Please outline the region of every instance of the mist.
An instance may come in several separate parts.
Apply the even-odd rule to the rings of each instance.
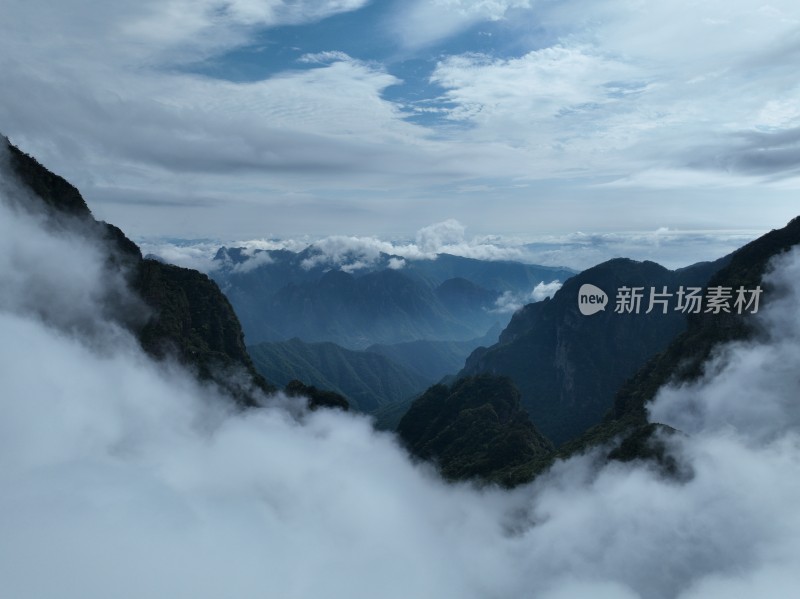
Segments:
[[[391,434],[375,432],[366,417],[325,410],[307,413],[281,394],[263,400],[267,407],[240,412],[217,386],[201,383],[175,363],[152,361],[104,306],[127,291],[123,280],[106,269],[102,244],[78,231],[53,232],[37,215],[11,206],[9,197],[20,192],[5,176],[0,205],[0,580],[0,596],[24,599],[180,597],[381,598],[690,598],[790,596],[800,587],[800,439],[797,434],[798,412],[800,257],[796,251],[776,262],[771,278],[776,297],[756,316],[764,332],[757,340],[721,349],[707,375],[694,385],[663,389],[651,409],[651,419],[679,427],[688,435],[671,437],[672,451],[694,474],[683,482],[665,477],[645,463],[602,463],[597,452],[560,462],[532,484],[512,491],[441,482],[433,467],[413,463]]]

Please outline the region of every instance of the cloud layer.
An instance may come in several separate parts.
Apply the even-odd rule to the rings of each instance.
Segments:
[[[0,130],[83,189],[100,214],[136,235],[256,236],[268,222],[271,234],[408,234],[425,224],[454,217],[483,234],[676,227],[769,228],[794,216],[800,117],[796,77],[798,6],[788,0],[684,3],[645,10],[628,2],[536,2],[516,0],[367,3],[363,0],[223,0],[140,2],[81,0],[57,7],[40,0],[23,3],[4,1],[0,37],[5,93],[0,101]],[[765,207],[754,216],[754,201]]]
[[[285,249],[298,253],[312,246],[316,253],[305,261],[307,267],[320,266],[337,267],[352,271],[372,266],[379,262],[381,254],[399,256],[404,260],[392,262],[392,268],[402,268],[406,260],[430,260],[443,253],[481,260],[509,260],[555,267],[565,267],[582,270],[616,257],[655,261],[669,268],[676,268],[706,260],[714,260],[730,253],[758,236],[757,231],[682,231],[663,228],[654,231],[619,233],[579,233],[533,237],[468,235],[466,227],[453,218],[420,228],[413,240],[388,240],[370,236],[332,236],[316,239],[308,238],[260,239],[224,241],[139,240],[144,252],[155,255],[168,262],[208,272],[222,265],[212,260],[221,246],[244,248],[244,254],[257,257],[235,266],[240,270],[250,270],[269,257],[257,250]]]

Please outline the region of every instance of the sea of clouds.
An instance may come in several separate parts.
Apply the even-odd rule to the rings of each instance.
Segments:
[[[697,599],[794,596],[800,588],[800,458],[798,395],[800,360],[800,254],[793,252],[774,263],[774,298],[757,317],[765,333],[756,341],[731,345],[719,352],[707,376],[692,385],[662,389],[651,409],[651,418],[683,429],[689,436],[673,437],[673,451],[694,473],[687,481],[670,480],[645,464],[599,463],[595,454],[560,462],[533,483],[512,491],[443,483],[431,467],[413,463],[391,434],[375,432],[366,417],[334,411],[301,412],[284,397],[263,398],[266,407],[242,412],[216,387],[202,384],[176,364],[151,360],[105,305],[125,293],[124,280],[107,268],[105,249],[79,229],[55,229],[9,199],[20,192],[5,175],[0,208],[0,596],[21,599],[116,599],[158,597],[454,599],[503,598]]]

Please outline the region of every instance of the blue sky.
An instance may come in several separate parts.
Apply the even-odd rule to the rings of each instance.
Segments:
[[[797,213],[800,177],[800,5],[793,1],[657,2],[565,0],[190,0],[71,0],[67,2],[0,0],[4,20],[0,20],[0,132],[81,188],[97,215],[117,224],[134,236],[237,239],[334,235],[410,238],[425,226],[456,219],[473,235],[509,235],[534,241],[546,235],[670,231],[762,231],[782,225]]]

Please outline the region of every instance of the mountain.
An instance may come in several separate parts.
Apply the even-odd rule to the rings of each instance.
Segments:
[[[621,386],[615,395],[612,406],[603,421],[560,449],[560,455],[567,456],[616,439],[622,439],[611,454],[612,458],[626,460],[641,458],[653,454],[664,456],[663,449],[653,436],[654,431],[663,429],[663,425],[648,424],[646,406],[660,388],[670,382],[680,383],[696,379],[703,373],[705,364],[715,347],[726,342],[751,338],[759,333],[746,314],[728,313],[712,314],[702,313],[689,315],[686,330],[679,335],[660,353],[651,359]],[[761,305],[769,304],[771,287],[762,281],[770,260],[800,243],[800,216],[780,229],[774,230],[735,251],[730,257],[728,264],[718,271],[708,283],[710,287],[719,286],[753,289],[760,284],[763,290]]]
[[[459,379],[453,386],[435,385],[414,402],[407,414],[401,420],[397,430],[401,440],[411,453],[419,459],[435,462],[444,477],[452,480],[481,479],[510,487],[520,483],[519,470],[547,464],[554,447],[534,426],[520,403],[520,394],[508,378],[483,375]]]
[[[350,405],[347,398],[335,392],[327,390],[321,390],[312,385],[308,385],[296,380],[291,380],[285,387],[284,391],[288,397],[301,397],[306,398],[309,408],[313,411],[321,408],[338,409],[345,411],[349,411]]]
[[[173,356],[195,371],[200,378],[212,381],[227,389],[241,405],[256,405],[258,391],[269,391],[274,389],[255,369],[246,349],[242,330],[231,305],[215,283],[199,272],[143,259],[139,248],[113,225],[95,220],[78,190],[72,185],[2,138],[0,142],[7,147],[8,165],[29,194],[15,200],[23,209],[45,211],[49,225],[55,229],[77,230],[106,249],[109,268],[124,274],[131,289],[143,302],[145,309],[140,306],[111,306],[120,325],[132,332],[146,352],[158,358]]]
[[[242,322],[249,344],[298,338],[308,342],[330,341],[351,349],[364,349],[373,344],[392,344],[421,340],[464,341],[481,336],[495,324],[506,324],[510,315],[496,311],[496,301],[506,292],[528,296],[537,283],[570,277],[574,271],[508,262],[492,262],[442,255],[433,260],[413,260],[382,254],[367,262],[356,254],[339,256],[336,263],[313,245],[300,252],[281,250],[250,250],[222,247],[217,253],[212,275],[233,304]]]
[[[287,341],[261,343],[248,348],[257,370],[267,379],[284,386],[294,379],[343,395],[360,411],[371,413],[383,406],[412,398],[434,382],[406,369],[389,358],[374,352],[349,350],[329,342],[307,343],[296,338]]]
[[[614,391],[610,407],[599,422],[546,455],[539,452],[528,453],[526,460],[512,454],[482,470],[477,476],[509,485],[527,483],[556,460],[602,447],[606,459],[622,461],[648,460],[669,476],[684,480],[692,474],[677,456],[672,455],[664,441],[665,437],[682,433],[665,425],[647,421],[646,405],[664,384],[690,381],[700,376],[714,348],[721,344],[755,337],[759,331],[746,316],[735,312],[706,313],[686,314],[684,329],[667,342],[665,349],[649,359]],[[771,287],[762,280],[770,260],[800,243],[800,220],[799,216],[782,229],[772,231],[718,261],[696,265],[672,272],[653,264],[614,260],[584,272],[573,281],[568,281],[552,300],[526,307],[504,333],[497,347],[475,353],[480,356],[500,348],[504,342],[509,345],[531,338],[527,328],[536,325],[544,329],[549,323],[542,315],[559,314],[553,306],[544,311],[544,305],[557,306],[561,292],[569,293],[572,306],[577,306],[577,288],[587,281],[603,289],[613,289],[614,278],[629,269],[652,278],[654,274],[685,286],[705,284],[708,288],[723,287],[754,289],[759,285],[763,288],[762,306],[769,302]],[[485,435],[479,427],[459,426],[454,433],[453,414],[470,413],[477,400],[473,397],[455,397],[450,390],[475,379],[475,375],[458,379],[452,388],[436,385],[414,402],[398,428],[402,439],[417,457],[439,463],[445,455],[445,464],[472,463],[477,448],[485,447]],[[617,322],[624,330],[614,333],[611,320],[601,330],[609,334],[591,336],[592,329],[575,328],[574,318],[591,319],[595,316],[572,314],[574,326],[557,331],[561,335],[583,331],[585,344],[594,349],[596,355],[619,360],[620,337],[629,338],[632,332],[647,339],[639,325],[658,325],[643,318],[638,324],[625,319]],[[484,397],[493,397],[495,381],[482,391]],[[568,318],[573,308],[565,304],[563,318]],[[636,283],[629,271],[624,281],[629,284]],[[523,344],[515,347],[524,351],[532,346]],[[575,354],[568,345],[565,351],[568,357]],[[597,368],[597,360],[584,365]],[[441,418],[442,413],[451,414],[449,419]]]
[[[389,345],[376,344],[368,347],[367,351],[383,355],[432,384],[439,381],[445,376],[455,374],[461,370],[467,357],[478,347],[492,345],[497,342],[501,329],[499,325],[495,325],[482,337],[464,341],[437,341],[421,340]]]
[[[552,298],[526,306],[517,312],[494,346],[477,350],[471,354],[459,376],[468,376],[484,373],[508,376],[521,391],[523,405],[538,428],[557,445],[564,443],[600,421],[610,407],[616,390],[652,357],[664,349],[687,325],[684,313],[670,309],[665,315],[659,308],[646,315],[647,297],[639,313],[617,313],[612,309],[616,290],[623,286],[675,290],[682,286],[703,286],[712,274],[730,260],[725,258],[712,263],[703,263],[673,271],[649,261],[639,262],[627,259],[614,259],[587,270],[568,280]],[[608,309],[589,316],[582,315],[578,306],[578,291],[586,283],[608,291],[611,298]]]
[[[538,284],[542,282],[548,283],[555,280],[563,281],[577,273],[573,269],[527,264],[505,260],[482,260],[445,254],[439,254],[435,260],[406,260],[404,270],[410,275],[426,281],[433,286],[438,286],[451,279],[464,279],[481,288],[493,290],[500,293],[507,292],[522,293],[529,292]]]
[[[496,341],[500,331],[497,326],[483,337],[461,342],[423,340],[391,345],[374,345],[364,350],[350,350],[329,342],[308,343],[296,338],[286,341],[262,343],[247,347],[257,371],[278,385],[285,385],[294,379],[338,393],[350,400],[356,409],[376,416],[378,428],[394,429],[415,398],[432,384],[438,382],[445,376],[455,374],[462,366],[466,357],[478,346],[491,344]]]
[[[275,317],[271,327],[283,338],[290,334],[308,341],[332,340],[347,347],[363,348],[376,342],[389,343],[419,339],[468,339],[479,336],[497,320],[497,316],[487,312],[493,306],[493,300],[472,305],[473,320],[463,319],[463,310],[458,316],[450,311],[433,290],[397,271],[389,269],[359,276],[337,270],[326,272],[318,282],[288,286],[280,290],[265,307]]]

